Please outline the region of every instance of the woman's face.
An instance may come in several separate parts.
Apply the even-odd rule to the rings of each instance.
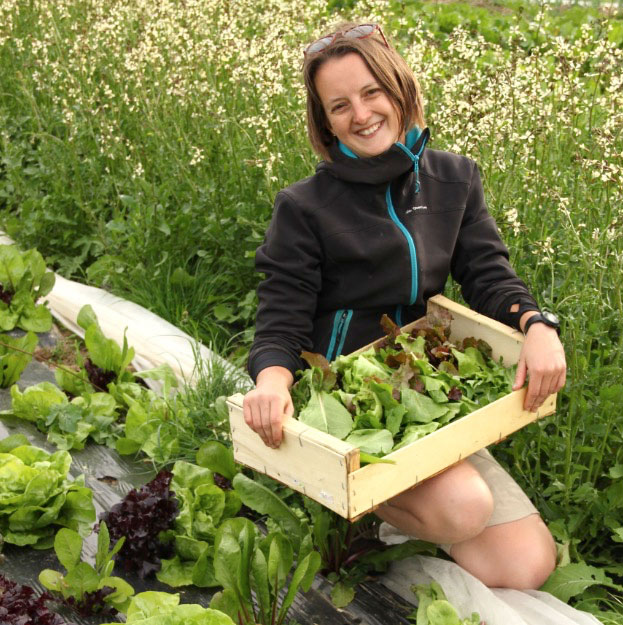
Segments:
[[[381,87],[361,57],[355,53],[350,53],[342,57],[329,59],[320,66],[315,77],[315,84],[327,117],[330,131],[359,157],[369,157],[378,155],[385,151],[396,141],[404,141],[404,132],[400,124],[396,107]]]

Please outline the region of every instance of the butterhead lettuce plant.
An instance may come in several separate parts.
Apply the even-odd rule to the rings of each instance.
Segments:
[[[37,304],[38,300],[48,294],[53,288],[55,281],[54,273],[46,269],[45,261],[39,252],[33,249],[22,252],[15,246],[2,245],[0,249],[0,331],[10,331],[17,327],[27,331],[40,332],[48,332],[52,326],[52,319],[50,311],[44,304]]]

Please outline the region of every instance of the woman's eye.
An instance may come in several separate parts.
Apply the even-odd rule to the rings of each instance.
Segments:
[[[331,112],[336,113],[334,112],[339,112],[339,111],[344,109],[346,105],[344,104],[346,103],[341,103],[334,105],[331,110]]]
[[[369,96],[372,96],[377,94],[381,91],[380,90],[379,88],[371,88],[373,89],[369,89],[366,94]]]

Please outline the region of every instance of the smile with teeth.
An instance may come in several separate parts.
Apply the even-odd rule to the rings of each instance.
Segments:
[[[361,136],[368,136],[372,134],[378,130],[382,124],[384,122],[380,121],[365,129],[358,131],[357,134]]]

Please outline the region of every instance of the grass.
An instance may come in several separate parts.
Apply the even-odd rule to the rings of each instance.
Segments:
[[[303,90],[298,75],[303,44],[340,16],[380,21],[421,79],[434,148],[461,152],[479,161],[487,199],[518,270],[542,305],[561,316],[570,376],[556,416],[518,432],[496,452],[531,496],[570,557],[604,567],[620,581],[623,555],[623,434],[621,422],[623,350],[621,276],[623,260],[623,18],[621,13],[596,6],[553,6],[509,0],[487,3],[370,2],[366,1],[227,3],[217,0],[181,3],[144,0],[102,3],[91,0],[4,0],[0,9],[0,98],[0,223],[24,246],[36,246],[60,273],[103,286],[140,303],[208,343],[216,341],[242,363],[252,334],[255,299],[254,250],[262,239],[277,190],[313,172],[316,160],[305,141]],[[588,605],[621,615],[620,597],[594,594],[580,599]],[[191,402],[199,423],[216,396],[208,388]]]

